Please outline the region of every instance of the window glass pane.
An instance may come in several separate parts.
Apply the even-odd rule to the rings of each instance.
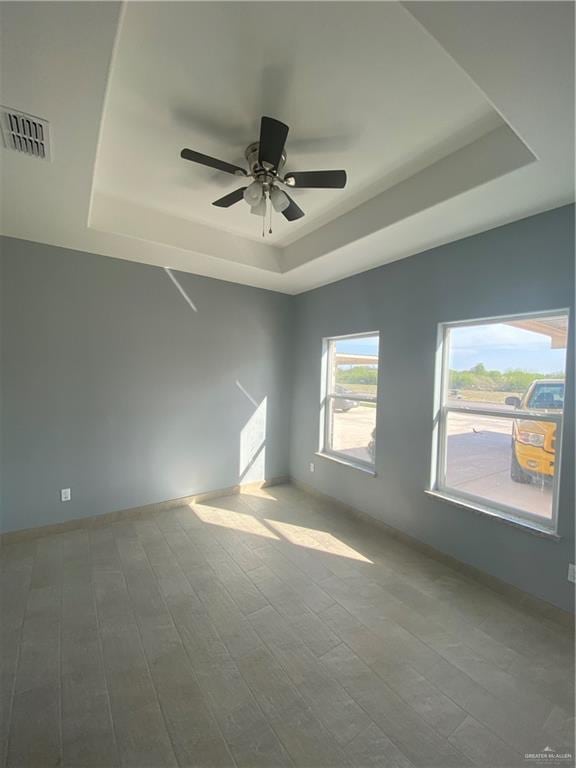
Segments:
[[[368,336],[351,337],[344,339],[338,339],[331,342],[332,348],[331,362],[332,366],[329,388],[330,394],[347,395],[361,397],[376,398],[378,379],[378,359],[379,339],[378,335]]]
[[[374,463],[375,447],[374,437],[376,422],[376,404],[358,402],[351,406],[351,401],[335,398],[330,401],[328,412],[330,421],[329,430],[331,437],[331,449],[354,461]]]
[[[464,413],[448,412],[445,431],[446,471],[445,481],[446,487],[478,497],[482,500],[514,508],[550,521],[552,517],[553,482],[555,470],[556,448],[556,426],[555,422],[501,418]]]
[[[451,328],[447,331],[449,372],[446,399],[447,405],[474,405],[484,407],[497,407],[512,410],[518,407],[559,412],[563,406],[568,317],[565,313],[554,316],[517,317],[504,320]]]
[[[526,408],[539,410],[544,409],[559,411],[563,411],[565,389],[564,382],[554,382],[544,380],[536,382],[531,388],[526,401]]]

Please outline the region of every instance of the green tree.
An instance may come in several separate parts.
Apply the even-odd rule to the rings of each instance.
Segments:
[[[504,372],[496,370],[487,370],[483,363],[479,363],[466,371],[450,370],[450,389],[514,392],[524,393],[535,379],[558,378],[565,378],[563,373],[546,374],[537,372],[526,371],[519,369],[510,369]]]

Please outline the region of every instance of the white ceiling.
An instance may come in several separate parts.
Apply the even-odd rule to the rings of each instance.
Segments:
[[[47,163],[2,150],[3,211],[2,230],[5,234],[295,293],[502,223],[574,200],[573,139],[574,116],[572,4],[551,2],[293,3],[153,3],[2,3],[2,103],[51,121],[54,161]],[[258,221],[243,202],[228,210],[214,208],[210,202],[241,185],[236,178],[179,159],[183,146],[233,162],[241,162],[244,146],[257,138],[260,115],[268,114],[290,124],[287,169],[346,168],[350,182],[345,190],[293,191],[307,217],[292,224],[275,215],[272,236],[261,240]]]
[[[191,148],[245,167],[244,149],[258,138],[260,117],[268,114],[290,125],[287,170],[345,168],[350,178],[346,190],[301,190],[293,194],[307,215],[294,223],[277,215],[269,242],[282,246],[357,205],[366,191],[385,187],[389,174],[454,135],[498,118],[479,90],[401,6],[395,3],[370,3],[360,10],[347,2],[331,7],[329,24],[322,3],[176,3],[168,9],[164,3],[129,3],[123,17],[107,95],[95,180],[95,191],[259,241],[262,227],[244,202],[224,211],[211,205],[212,201],[243,185],[243,180],[181,160],[181,147]]]

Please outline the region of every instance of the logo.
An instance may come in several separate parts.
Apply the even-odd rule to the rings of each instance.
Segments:
[[[525,753],[524,758],[534,762],[547,762],[554,761],[560,763],[564,761],[570,761],[574,758],[571,752],[558,752],[547,744],[540,753]]]

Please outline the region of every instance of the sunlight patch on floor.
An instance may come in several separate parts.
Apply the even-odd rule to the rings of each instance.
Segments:
[[[189,504],[190,508],[201,522],[277,541],[285,541],[293,545],[319,552],[373,564],[371,560],[330,533],[322,530],[262,517],[206,504]],[[253,493],[262,498],[261,493],[267,493],[262,490],[257,490]]]
[[[202,522],[222,527],[271,539],[277,540],[280,538],[276,534],[260,521],[251,515],[207,505],[190,504],[190,508]]]
[[[277,497],[273,495],[273,491],[269,491],[265,488],[250,487],[241,486],[240,491],[240,495],[251,496],[257,499],[263,499],[269,501],[278,501]]]
[[[300,546],[330,554],[348,558],[372,564],[372,561],[331,534],[326,532],[276,520],[267,519],[264,521],[280,534],[282,537],[291,543]]]

